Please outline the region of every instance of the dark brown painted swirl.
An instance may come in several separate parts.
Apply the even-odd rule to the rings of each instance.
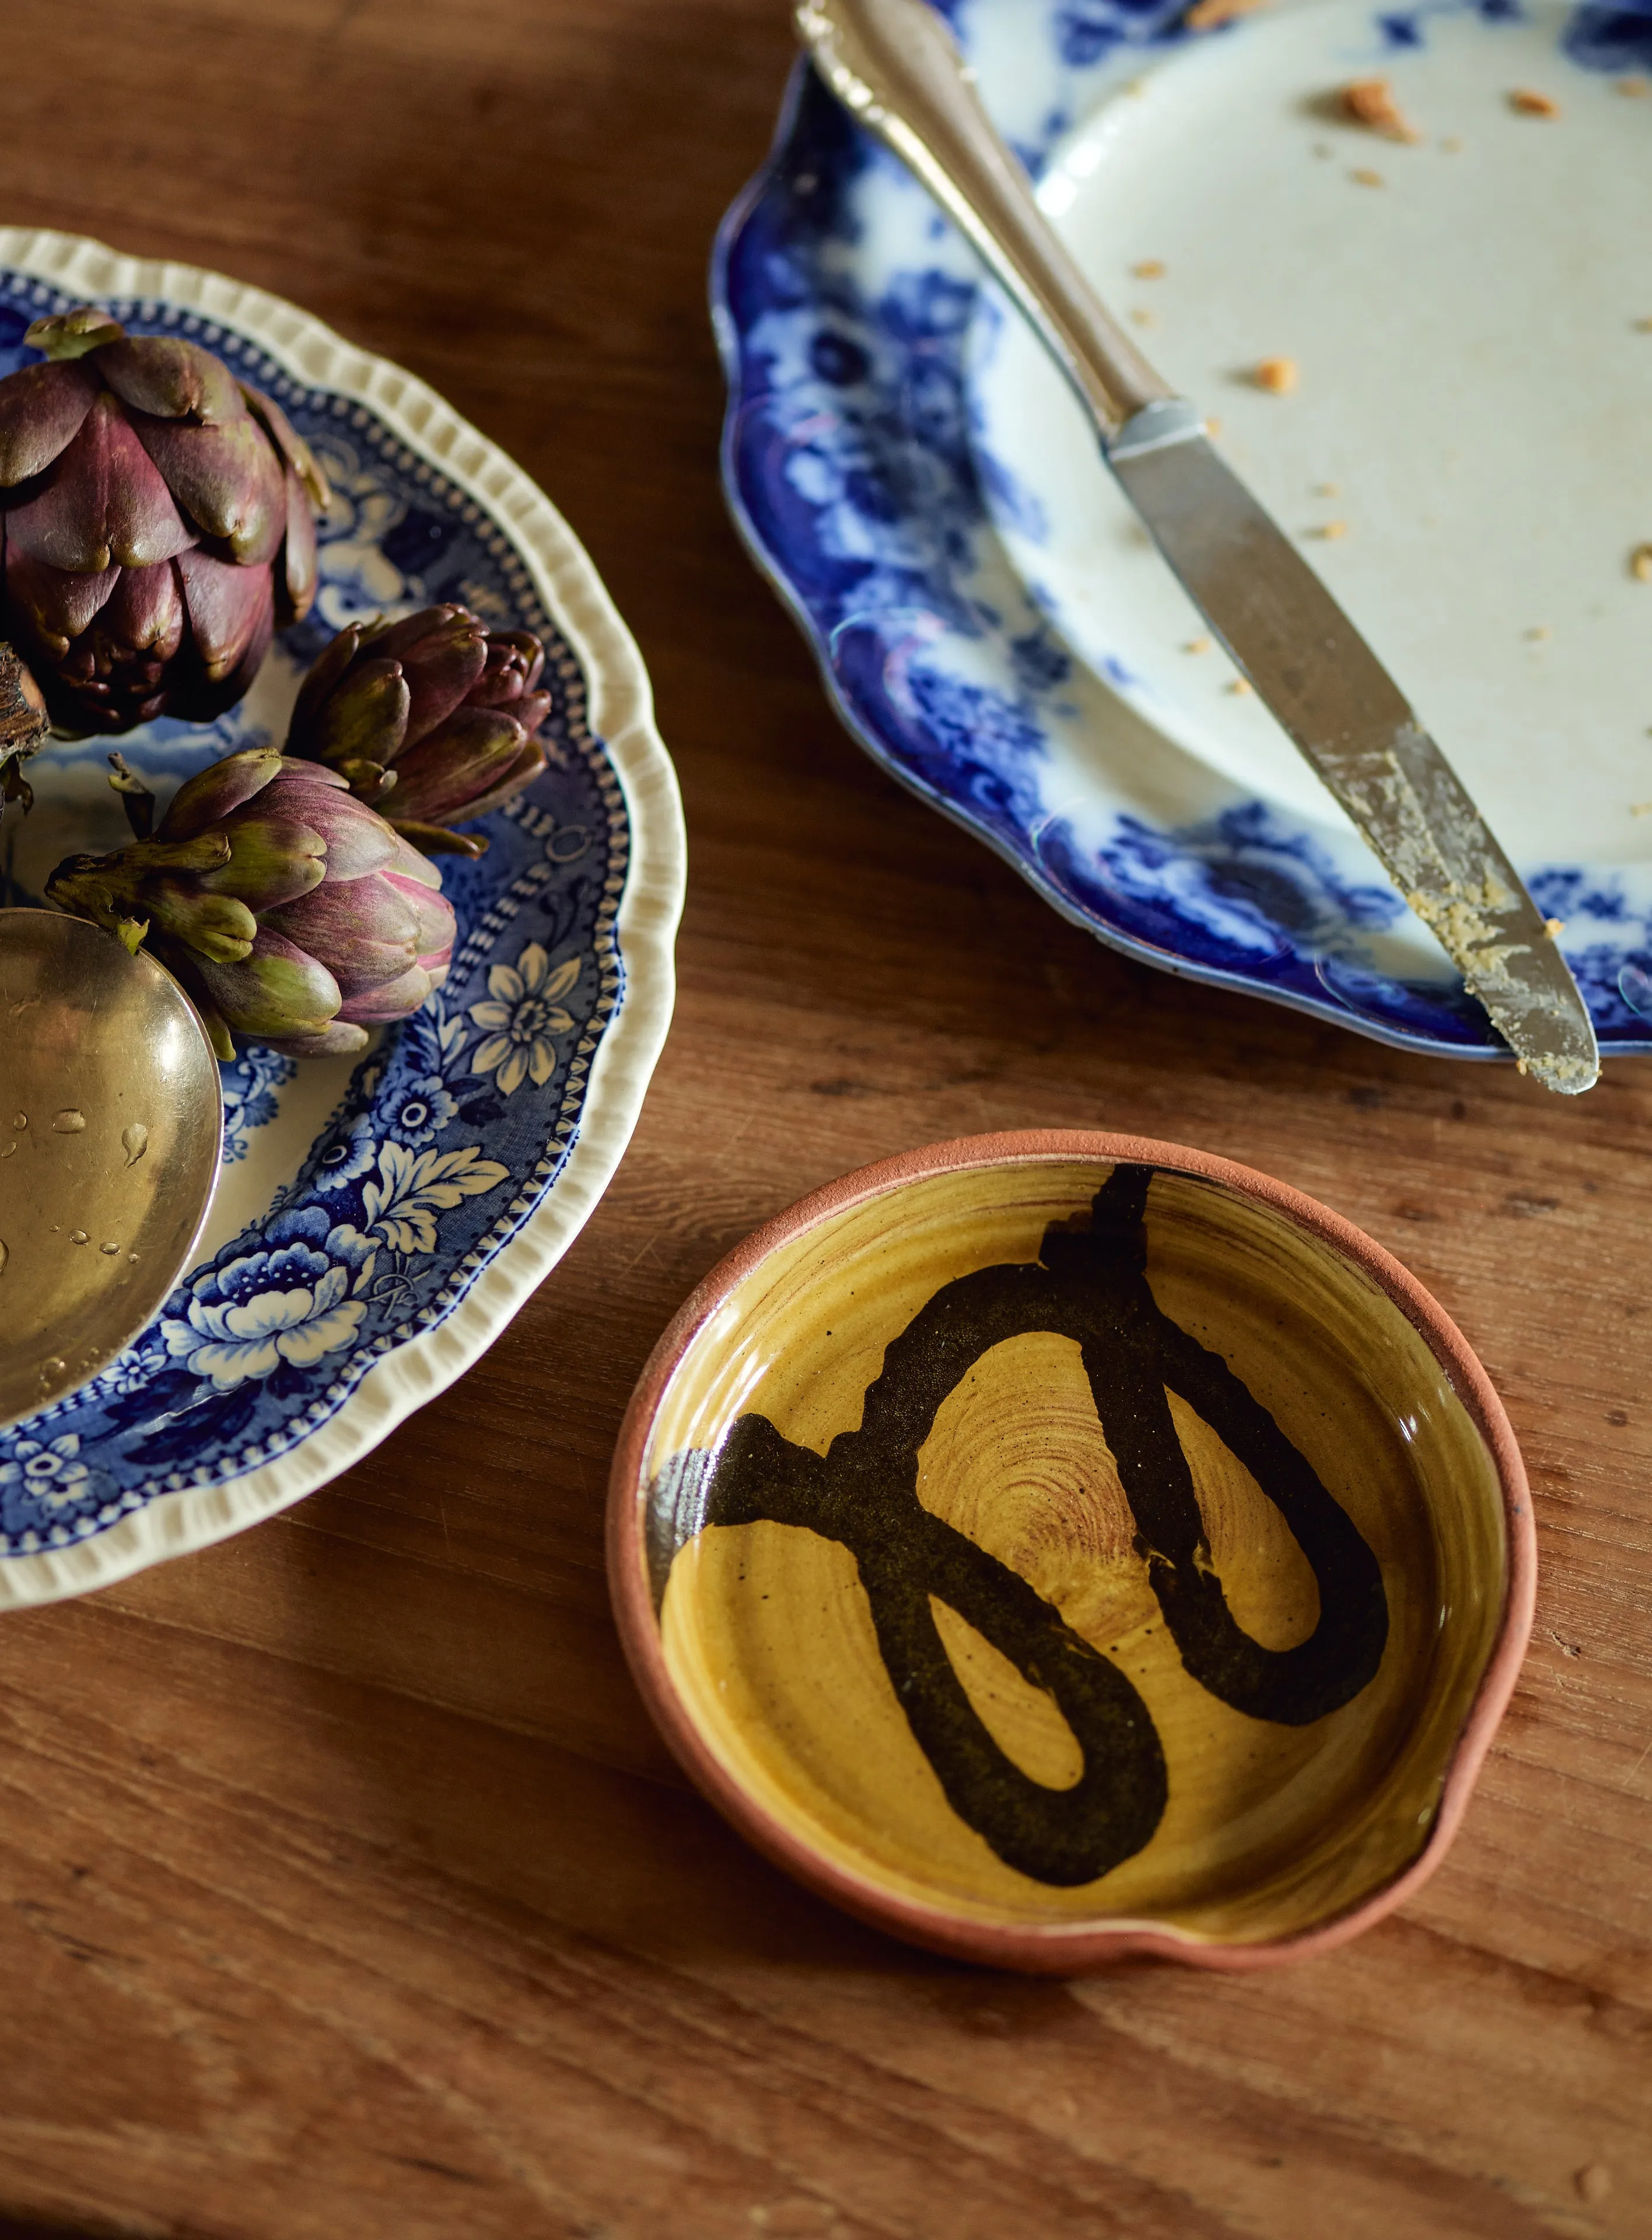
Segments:
[[[1148,1286],[1145,1210],[1155,1169],[1120,1164],[1094,1197],[1087,1226],[1050,1225],[1036,1263],[989,1266],[943,1285],[887,1348],[881,1373],[867,1390],[861,1429],[837,1436],[825,1457],[790,1443],[761,1415],[740,1417],[715,1457],[678,1456],[649,1489],[649,1545],[657,1599],[675,1553],[703,1526],[772,1521],[808,1529],[849,1547],[857,1563],[883,1661],[903,1708],[953,1808],[1010,1867],[1050,1885],[1089,1883],[1146,1846],[1169,1796],[1164,1757],[1145,1703],[1122,1671],[1089,1643],[1020,1576],[923,1506],[917,1495],[918,1458],[943,1403],[983,1353],[1012,1337],[1045,1331],[1076,1340],[1164,1620],[1190,1676],[1220,1701],[1259,1720],[1303,1726],[1343,1706],[1375,1677],[1386,1643],[1389,1610],[1375,1555],[1306,1459],[1228,1364],[1162,1314]],[[1280,1511],[1318,1583],[1320,1616],[1309,1637],[1286,1650],[1267,1650],[1237,1624],[1213,1567],[1190,1469],[1176,1430],[1166,1390],[1178,1395],[1215,1430]],[[934,1621],[931,1596],[957,1612],[1060,1707],[1081,1749],[1084,1771],[1072,1788],[1053,1790],[1023,1774],[996,1743],[963,1690]]]

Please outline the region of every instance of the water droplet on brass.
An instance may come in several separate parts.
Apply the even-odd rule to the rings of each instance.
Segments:
[[[0,1241],[0,1273],[3,1271],[9,1257],[9,1250],[3,1241]]]
[[[25,1130],[29,1124],[27,1113],[18,1112],[13,1116],[11,1124],[14,1130],[20,1131]]]
[[[117,1242],[106,1242],[101,1246],[100,1250],[103,1254],[108,1256],[114,1256],[118,1254],[120,1248]]]
[[[83,1230],[77,1230],[70,1233],[70,1243],[77,1245],[84,1243],[89,1241],[88,1232]]]
[[[122,1133],[121,1143],[126,1155],[126,1163],[129,1167],[143,1157],[147,1147],[149,1131],[143,1123],[134,1123],[128,1125]]]
[[[3,1150],[0,1150],[0,1158],[9,1157],[14,1154],[17,1149],[17,1144],[15,1140]]]
[[[53,1132],[70,1134],[83,1131],[87,1124],[84,1115],[77,1108],[66,1108],[56,1112],[51,1123]]]
[[[139,1257],[137,1252],[133,1251],[128,1254],[129,1263],[135,1265],[137,1263]]]
[[[65,1363],[61,1357],[51,1357],[42,1364],[39,1374],[43,1381],[63,1372]]]

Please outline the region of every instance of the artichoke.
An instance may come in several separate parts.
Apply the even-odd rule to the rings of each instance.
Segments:
[[[71,733],[124,731],[162,713],[209,722],[242,697],[263,659],[275,629],[303,617],[313,600],[316,579],[315,509],[327,503],[326,485],[308,450],[274,402],[241,382],[213,352],[180,337],[133,337],[102,312],[86,307],[35,321],[24,339],[47,355],[0,379],[0,630],[36,672],[53,723]]]
[[[312,759],[339,772],[359,798],[374,805],[407,837],[425,851],[481,856],[488,842],[449,830],[504,803],[539,774],[548,757],[537,734],[550,710],[550,695],[537,689],[545,656],[539,638],[527,631],[496,631],[462,605],[431,606],[397,621],[350,625],[317,659],[301,688],[285,746],[288,755]]]
[[[117,755],[110,758],[136,837],[115,854],[68,857],[47,881],[47,899],[116,933],[134,951],[144,941],[182,982],[200,1010],[221,1056],[234,1056],[233,1031],[294,1056],[348,1053],[365,1046],[370,1026],[406,1017],[445,978],[456,929],[437,870],[350,791],[343,777],[270,748],[234,753],[185,782],[152,832],[152,798]]]
[[[43,744],[50,729],[43,698],[30,672],[9,647],[0,643],[0,815],[7,803],[17,798],[26,810],[32,804],[32,789],[22,775],[22,764]]]

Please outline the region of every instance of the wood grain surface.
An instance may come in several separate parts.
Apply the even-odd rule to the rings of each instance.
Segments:
[[[1061,923],[990,856],[881,777],[835,724],[802,643],[727,526],[714,467],[722,391],[703,307],[706,255],[717,216],[763,153],[789,57],[780,0],[6,0],[0,86],[0,215],[214,266],[284,293],[431,381],[545,484],[585,541],[643,646],[687,799],[692,863],[676,1023],[629,1157],[583,1237],[487,1358],[343,1481],[254,1533],[85,1600],[0,1623],[0,2230],[228,2240],[969,2240],[1652,2234],[1651,1069],[1622,1060],[1576,1104],[1549,1097],[1505,1069],[1423,1060],[1126,963]],[[1413,1904],[1342,1954],[1256,1981],[1156,1968],[1069,1984],[1009,1980],[915,1955],[835,1917],[755,1859],[677,1780],[632,1690],[610,1627],[601,1562],[604,1470],[633,1377],[683,1293],[749,1227],[842,1170],[928,1139],[1031,1124],[1134,1129],[1237,1157],[1327,1200],[1408,1261],[1478,1346],[1510,1409],[1535,1480],[1543,1569],[1535,1649],[1455,1852]]]

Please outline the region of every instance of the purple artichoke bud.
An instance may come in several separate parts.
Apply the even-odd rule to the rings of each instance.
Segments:
[[[0,629],[36,670],[52,722],[67,732],[123,731],[163,712],[204,723],[239,700],[263,662],[274,631],[307,613],[316,589],[316,509],[327,503],[326,485],[310,455],[274,403],[237,380],[222,360],[197,343],[175,337],[130,337],[107,315],[87,307],[35,322],[25,338],[47,356],[0,380]]]
[[[369,1027],[406,1017],[445,978],[455,937],[454,912],[441,894],[440,873],[329,770],[269,749],[235,753],[185,782],[151,833],[151,797],[117,755],[114,780],[137,836],[125,848],[104,857],[72,856],[47,881],[48,899],[115,932],[134,950],[145,941],[191,993],[223,1056],[233,1056],[236,1032],[296,1056],[351,1051],[365,1046]]]
[[[295,709],[285,750],[333,769],[424,853],[483,854],[486,839],[452,831],[512,798],[546,766],[546,750],[537,735],[550,709],[550,695],[538,689],[545,654],[538,638],[529,632],[498,632],[463,606],[440,604],[395,622],[350,626],[330,643],[305,678]]]

